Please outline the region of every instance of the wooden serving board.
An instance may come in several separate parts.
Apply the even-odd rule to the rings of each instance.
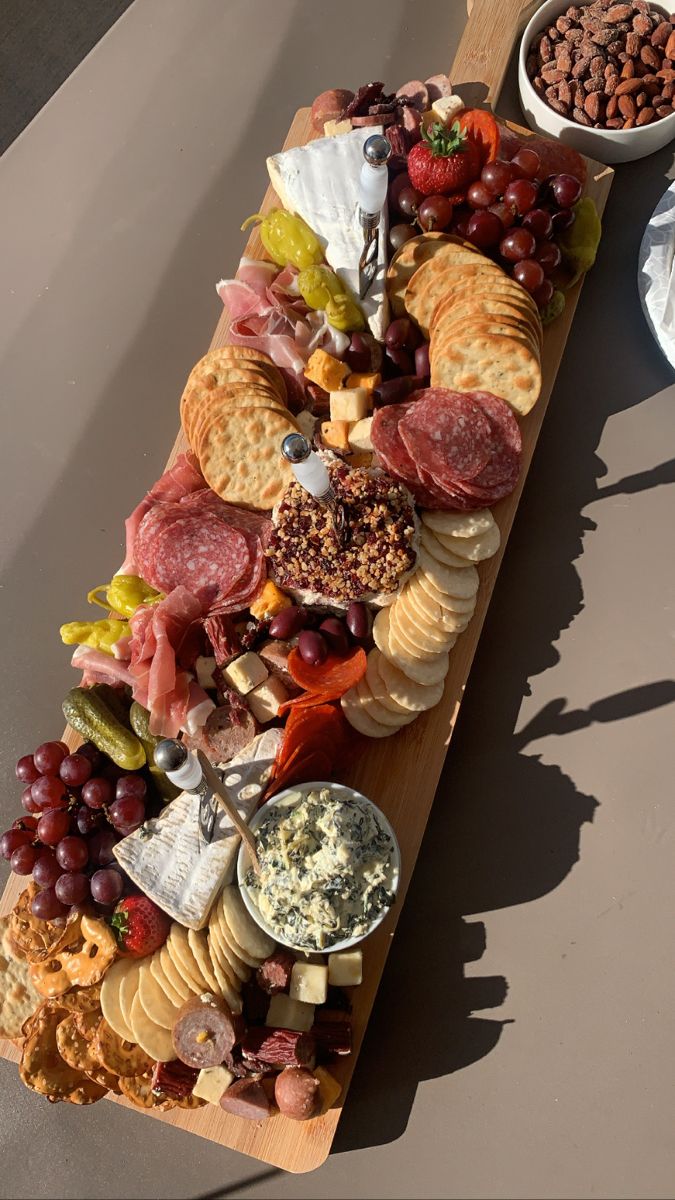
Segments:
[[[195,1111],[174,1110],[164,1113],[136,1110],[292,1172],[306,1172],[319,1166],[328,1156],[403,901],[411,878],[491,595],[574,315],[581,283],[568,294],[565,313],[545,331],[542,393],[534,410],[522,421],[523,471],[516,491],[493,509],[502,537],[499,554],[479,566],[480,585],[474,617],[453,648],[442,702],[390,739],[368,742],[352,772],[341,777],[371,798],[383,809],[395,828],[401,848],[402,872],[397,905],[374,935],[364,945],[364,981],[354,994],[354,1053],[332,1070],[344,1085],[339,1103],[323,1116],[303,1124],[278,1116],[260,1124],[244,1121],[209,1105]],[[497,99],[516,37],[533,6],[531,0],[476,0],[449,75],[466,100],[476,95],[473,85],[480,85],[480,99]],[[614,174],[611,169],[588,159],[588,192],[602,213]],[[298,110],[283,148],[297,147],[317,136],[311,126],[310,109]],[[25,885],[23,879],[12,875],[0,902],[0,913],[8,913]],[[224,310],[210,346],[226,345],[227,317]],[[259,237],[254,230],[244,252],[251,257],[264,258]],[[18,1063],[20,1050],[13,1043],[0,1040],[0,1055]],[[269,187],[261,208],[265,212],[279,202]],[[187,446],[179,434],[169,462]],[[74,746],[79,739],[69,730],[65,737]],[[127,1101],[113,1096],[114,1102],[128,1105]],[[130,507],[139,498],[129,496]]]

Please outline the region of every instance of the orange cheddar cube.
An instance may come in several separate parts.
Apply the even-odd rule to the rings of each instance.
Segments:
[[[350,449],[349,440],[350,422],[339,420],[337,421],[326,421],[321,424],[321,438],[325,447],[342,453],[348,453]]]
[[[311,382],[315,383],[328,392],[339,389],[349,371],[349,366],[320,349],[316,349],[311,356],[304,371],[305,377]]]
[[[361,387],[371,392],[382,383],[382,377],[380,373],[351,373],[346,380],[346,387],[351,388]]]

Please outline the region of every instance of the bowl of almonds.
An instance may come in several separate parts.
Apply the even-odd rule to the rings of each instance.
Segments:
[[[675,14],[646,0],[618,3],[612,0],[570,5],[562,0],[547,0],[535,13],[524,32],[520,48],[518,72],[521,105],[528,124],[542,134],[555,137],[605,164],[639,159],[667,145],[675,136]]]

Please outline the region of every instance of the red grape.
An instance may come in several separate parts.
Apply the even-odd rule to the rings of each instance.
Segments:
[[[482,182],[494,192],[495,196],[502,195],[513,177],[510,165],[507,161],[497,159],[484,165],[482,169],[480,178]]]
[[[17,817],[12,823],[11,828],[26,831],[35,831],[37,827],[38,819],[32,815]]]
[[[554,292],[554,287],[550,279],[545,278],[542,284],[532,294],[537,305],[541,308],[545,307],[550,301]]]
[[[69,787],[80,787],[89,780],[92,774],[92,766],[90,761],[84,756],[77,753],[66,755],[61,764],[59,770],[59,775],[62,781]]]
[[[100,776],[114,783],[123,775],[126,774],[124,770],[112,761],[106,761],[100,771]]]
[[[390,228],[389,233],[389,241],[391,249],[395,253],[404,243],[416,235],[415,228],[411,225],[403,223],[399,223]]]
[[[569,174],[558,174],[552,180],[550,186],[556,203],[562,208],[570,208],[579,200],[582,190],[581,184],[577,178]]]
[[[502,257],[510,262],[516,262],[531,257],[536,247],[536,239],[530,231],[522,228],[515,228],[505,235],[499,244],[499,251]]]
[[[412,217],[416,216],[419,205],[423,198],[422,194],[410,186],[401,190],[398,197],[398,207],[403,216]]]
[[[388,189],[388,203],[391,213],[397,213],[401,211],[398,203],[401,191],[412,188],[411,182],[408,173],[404,171],[398,174],[390,183]]]
[[[17,762],[15,770],[16,776],[18,780],[28,784],[32,783],[39,777],[40,773],[36,766],[32,755],[23,755]]]
[[[63,916],[67,913],[67,907],[61,903],[56,895],[54,887],[49,886],[35,895],[31,902],[31,911],[38,919],[48,921],[52,920],[56,917]]]
[[[145,806],[142,800],[136,796],[127,795],[117,800],[110,806],[108,815],[113,827],[119,832],[126,834],[132,832],[142,824],[145,816]]]
[[[540,159],[538,154],[534,151],[526,147],[522,147],[511,159],[511,167],[517,167],[520,176],[530,180],[534,180],[540,168]]]
[[[125,796],[129,795],[144,799],[147,792],[147,785],[145,780],[140,774],[128,774],[120,778],[117,782],[115,792],[116,799],[120,799]]]
[[[64,904],[70,906],[83,903],[88,897],[90,893],[90,885],[88,877],[84,874],[79,872],[65,872],[60,876],[55,885],[55,892],[58,899]]]
[[[64,743],[53,741],[42,743],[35,751],[33,757],[35,765],[42,775],[48,775],[55,774],[58,770],[62,760],[69,752]]]
[[[513,207],[517,215],[523,215],[536,205],[538,190],[529,179],[517,179],[508,185],[504,193],[504,201]]]
[[[94,900],[102,904],[113,904],[121,896],[124,885],[121,873],[113,868],[109,868],[96,871],[91,878],[90,884],[91,894]]]
[[[421,378],[429,378],[430,374],[429,343],[424,343],[415,350],[415,375]]]
[[[540,287],[544,280],[544,274],[543,269],[539,263],[529,257],[516,263],[513,270],[514,278],[528,291],[532,293]]]
[[[540,208],[533,208],[524,215],[522,221],[522,225],[533,233],[536,238],[550,238],[553,231],[553,224],[551,215],[546,209]]]
[[[68,802],[66,789],[64,783],[55,776],[43,775],[31,785],[31,796],[35,804],[42,809],[62,807],[66,806]]]
[[[23,875],[31,875],[38,853],[33,845],[27,844],[18,847],[11,856],[10,861],[11,868],[16,874]]]
[[[482,210],[473,214],[469,220],[467,228],[467,238],[480,249],[488,249],[496,246],[503,234],[503,225],[498,216],[493,212]]]
[[[508,205],[502,202],[497,202],[489,207],[488,211],[497,216],[505,230],[511,227],[515,221],[515,215],[512,208]]]
[[[106,866],[110,863],[114,862],[113,847],[119,840],[119,835],[110,828],[105,827],[95,831],[88,839],[89,855],[91,864],[98,866]]]
[[[452,220],[453,208],[451,201],[443,195],[433,195],[428,197],[419,205],[418,214],[418,220],[421,227],[424,231],[445,230]]]
[[[30,844],[34,839],[34,835],[33,831],[14,829],[10,829],[1,836],[0,843],[0,853],[4,859],[9,860],[16,849],[23,845]]]
[[[58,863],[55,854],[53,850],[41,850],[33,868],[33,879],[40,888],[53,887],[59,877],[62,873],[62,869]]]
[[[21,802],[22,806],[27,813],[33,814],[40,811],[39,805],[37,805],[32,795],[32,785],[28,785],[23,791],[21,797]]]
[[[78,836],[65,836],[56,847],[56,857],[58,862],[64,870],[77,871],[84,867],[88,861],[89,855],[87,844],[84,839]]]
[[[60,809],[58,810],[48,810],[39,818],[37,829],[38,838],[44,845],[55,846],[68,834],[70,826],[70,817],[67,811]]]
[[[551,274],[560,264],[562,257],[561,251],[555,242],[544,240],[538,243],[534,256],[535,260],[540,263],[546,275]]]
[[[104,818],[104,814],[100,811],[93,810],[86,805],[81,805],[76,814],[76,823],[78,831],[81,835],[85,836],[91,833],[100,826]]]
[[[402,317],[396,319],[389,324],[385,334],[385,343],[387,348],[413,351],[421,342],[421,333],[408,317]],[[126,781],[130,779],[136,779],[144,783],[140,776],[126,776],[118,781],[116,789],[116,796],[127,794],[139,794],[135,788],[129,788]],[[146,790],[144,784],[142,796]],[[124,790],[119,791],[122,785]]]
[[[481,209],[486,208],[497,199],[498,194],[494,189],[484,182],[481,178],[470,185],[467,191],[467,200],[470,206],[474,209]]]
[[[86,757],[91,762],[93,772],[100,768],[103,758],[102,752],[97,748],[93,742],[87,741],[77,748],[76,754]]]
[[[553,214],[552,215],[552,221],[554,234],[565,230],[573,224],[575,217],[574,211],[570,209],[564,208]]]
[[[82,788],[82,799],[90,808],[99,809],[111,803],[114,796],[114,791],[112,783],[107,779],[100,776],[96,776],[85,783]]]

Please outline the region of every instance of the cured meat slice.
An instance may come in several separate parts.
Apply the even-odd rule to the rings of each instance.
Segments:
[[[521,148],[526,147],[535,151],[540,157],[539,179],[546,179],[550,174],[569,173],[575,176],[583,186],[587,176],[586,161],[574,148],[559,141],[536,136],[521,136],[499,122],[500,140],[498,158],[510,161]]]
[[[409,406],[408,402],[379,409],[375,414],[371,431],[373,445],[386,471],[409,489],[417,503],[423,507],[437,507],[435,494],[423,482],[401,438],[398,426]]]
[[[264,585],[266,578],[266,561],[259,539],[245,535],[248,546],[250,557],[249,566],[245,575],[237,584],[236,588],[230,592],[219,602],[211,607],[210,611],[214,615],[239,612],[248,607]]]
[[[158,604],[140,607],[130,618],[131,637],[130,646],[131,659],[129,669],[133,679],[132,689],[134,698],[150,710],[150,732],[167,737],[175,737],[183,725],[189,703],[192,678],[187,672],[177,669],[176,654],[191,627],[201,616],[201,604],[185,587],[178,587]]]
[[[452,490],[457,480],[469,480],[483,469],[489,460],[491,441],[489,424],[479,405],[466,394],[439,388],[430,388],[412,395],[415,402],[401,420],[399,427],[401,437],[413,461],[424,465],[441,485]]]
[[[347,655],[339,657],[334,654],[329,654],[325,661],[319,664],[309,664],[303,660],[297,648],[293,648],[288,657],[288,669],[294,681],[308,692],[317,694],[327,700],[338,699],[361,679],[367,669],[367,659],[363,647],[351,647]],[[301,696],[296,700],[288,701],[285,708],[298,706]]]
[[[234,657],[241,652],[241,645],[239,637],[236,631],[231,617],[227,614],[220,614],[207,617],[204,622],[204,628],[218,666],[225,665]]]
[[[199,469],[195,456],[190,453],[179,455],[172,467],[161,476],[125,521],[126,545],[125,560],[120,570],[122,574],[136,574],[135,551],[135,544],[137,532],[144,517],[159,501],[176,501],[194,491],[205,487],[205,481]]]
[[[482,503],[457,486],[452,489],[442,486],[420,463],[418,470],[423,484],[431,498],[431,502],[426,506],[432,509],[469,511],[475,508],[483,507]]]
[[[522,441],[520,429],[512,410],[503,399],[487,392],[472,392],[471,396],[480,406],[490,425],[491,441],[491,451],[488,463],[471,481],[471,487],[490,488],[517,479],[520,470],[522,450]]]
[[[188,589],[200,602],[204,611],[211,610],[228,596],[245,576],[251,565],[249,545],[246,536],[230,526],[210,510],[185,512],[176,504],[171,520],[164,520],[154,538],[150,550],[145,539],[143,561],[143,578],[153,586],[167,593],[180,585]]]

